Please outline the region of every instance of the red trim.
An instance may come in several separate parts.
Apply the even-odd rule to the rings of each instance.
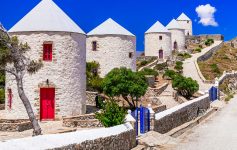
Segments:
[[[43,47],[43,60],[46,61],[52,61],[52,44],[44,44]]]

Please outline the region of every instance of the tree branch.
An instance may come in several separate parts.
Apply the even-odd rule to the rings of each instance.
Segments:
[[[2,68],[4,67],[0,67],[0,71],[5,71],[15,76],[16,78],[17,76],[17,74],[13,68],[8,68],[6,67]]]

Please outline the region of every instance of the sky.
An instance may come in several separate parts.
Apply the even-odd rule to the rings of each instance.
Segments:
[[[114,19],[117,22],[131,32],[137,36],[137,51],[144,51],[144,33],[158,20],[165,26],[173,19],[178,17],[183,11],[193,22],[193,28],[194,34],[222,34],[225,36],[225,40],[229,40],[237,36],[237,0],[54,0],[55,3],[69,16],[87,33],[104,21],[110,18]],[[15,24],[30,11],[34,7],[42,0],[0,0],[1,7],[0,12],[0,21],[6,29],[10,29]]]

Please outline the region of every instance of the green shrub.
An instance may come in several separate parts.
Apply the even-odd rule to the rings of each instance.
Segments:
[[[226,103],[227,102],[234,98],[233,94],[228,94],[226,98],[225,99]]]
[[[5,89],[0,89],[0,104],[4,104],[5,100]]]
[[[174,70],[166,70],[164,74],[163,73],[163,77],[168,77],[172,79],[176,78],[174,77],[178,75],[177,74]]]
[[[116,104],[113,100],[109,100],[105,105],[103,109],[102,109],[100,113],[96,113],[96,118],[106,127],[110,127],[118,125],[123,124],[125,120],[126,113],[124,109],[118,106],[120,105]]]
[[[174,68],[179,72],[181,72],[183,69],[183,65],[182,67],[183,63],[184,62],[178,61],[177,60],[175,67]]]
[[[217,64],[211,64],[210,66],[213,72],[219,74],[221,73],[219,68]]]
[[[193,57],[188,53],[180,53],[177,55],[183,58],[183,59],[187,59]]]
[[[148,75],[154,75],[156,77],[159,75],[158,72],[152,69],[146,68],[143,69],[143,70],[138,73],[145,76]]]
[[[144,66],[148,64],[148,61],[145,60],[140,62],[140,66]]]
[[[205,45],[208,46],[209,46],[214,43],[214,40],[212,39],[208,39],[205,41]]]
[[[155,69],[160,71],[163,70],[167,69],[168,67],[166,63],[160,63],[162,64],[157,64],[155,67]]]
[[[183,96],[184,97],[188,99],[190,99],[190,98],[193,94],[199,90],[199,85],[196,81],[191,78],[187,78],[181,75],[176,75],[178,76],[175,76],[172,82],[172,87],[177,90],[177,92]]]
[[[201,48],[196,48],[195,51],[196,52],[200,53],[202,50]]]

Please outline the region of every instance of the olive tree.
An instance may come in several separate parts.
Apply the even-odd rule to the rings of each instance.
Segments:
[[[36,118],[29,100],[26,95],[24,91],[23,80],[25,73],[29,73],[32,74],[37,72],[43,65],[41,61],[30,60],[25,54],[26,54],[26,52],[30,50],[30,48],[27,43],[21,43],[19,42],[17,37],[15,36],[11,37],[1,24],[0,26],[0,70],[8,73],[14,76],[16,81],[17,86],[18,94],[23,103],[27,113],[30,121],[31,121],[33,128],[33,136],[40,135],[41,133],[41,129]]]
[[[117,97],[122,96],[124,100],[128,103],[131,109],[134,109],[136,106],[135,102],[138,101],[139,98],[145,94],[148,87],[145,76],[139,73],[135,72],[134,73],[131,69],[123,68],[115,68],[107,74],[102,83],[102,88],[104,93],[113,99],[115,97]]]

